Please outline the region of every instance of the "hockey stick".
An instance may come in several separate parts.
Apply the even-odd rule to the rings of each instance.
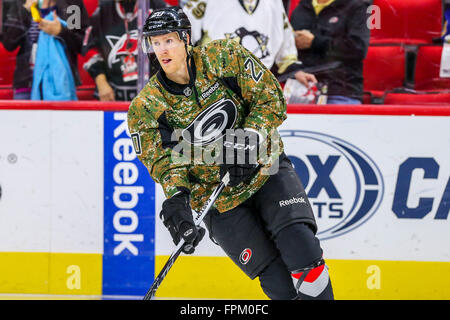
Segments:
[[[151,300],[155,295],[156,291],[180,254],[181,254],[182,248],[185,242],[182,238],[162,269],[158,275],[155,279],[152,285],[142,300]],[[202,221],[217,198],[221,192],[226,186],[229,182],[229,173],[226,173],[219,185],[215,189],[210,197],[206,202],[195,221],[195,227],[199,226]]]
[[[316,66],[306,67],[301,67],[295,70],[282,74],[277,77],[278,82],[283,82],[287,80],[288,78],[292,78],[295,79],[295,75],[298,71],[302,71],[307,73],[316,74],[326,71],[332,70],[337,68],[341,66],[343,64],[339,61],[333,61],[335,62],[324,63],[326,64]]]

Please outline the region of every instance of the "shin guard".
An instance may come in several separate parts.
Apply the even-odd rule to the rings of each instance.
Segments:
[[[291,275],[297,293],[297,297],[294,299],[307,300],[333,300],[334,298],[327,266],[326,267],[325,260],[321,259],[311,266],[293,271]]]

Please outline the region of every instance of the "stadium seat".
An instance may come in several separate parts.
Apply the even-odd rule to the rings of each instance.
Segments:
[[[437,93],[430,93],[432,92],[426,93],[424,92],[415,94],[411,93],[385,93],[383,104],[391,105],[441,105],[450,103],[450,91],[447,92]]]
[[[8,85],[12,86],[17,52],[19,51],[19,48],[18,48],[12,52],[7,51],[4,47],[2,43],[0,43],[0,56],[2,60],[2,62],[0,65],[0,85]]]
[[[384,91],[403,86],[405,77],[405,50],[403,46],[369,46],[367,55],[363,63],[364,91]]]
[[[167,2],[168,4],[173,6],[174,5],[178,5],[179,1],[177,0],[165,0],[166,4]]]
[[[295,8],[297,7],[301,0],[290,0],[289,6],[289,10],[288,14],[289,20],[290,18],[292,13]]]
[[[78,55],[78,69],[82,85],[95,85],[95,84],[92,78],[87,71],[83,69],[83,67],[84,63],[88,60],[87,57],[84,57],[80,55]]]
[[[85,6],[89,16],[91,16],[97,7],[98,5],[98,1],[100,0],[83,0],[83,2]]]
[[[402,43],[409,44],[432,43],[432,39],[440,36],[442,30],[443,8],[442,0],[373,0],[373,5],[378,6],[380,15],[380,29],[371,29],[371,43],[380,43],[391,44]]]
[[[440,72],[441,58],[443,49],[442,45],[431,45],[427,46],[419,46],[417,54],[417,57],[415,73],[415,90],[446,90],[450,89],[450,78],[442,78],[439,76]]]
[[[8,85],[0,85],[0,100],[6,100],[13,99],[13,93],[12,84]]]
[[[372,91],[364,91],[363,94],[363,104],[381,104],[383,103],[383,99],[384,91],[374,90],[370,90]]]

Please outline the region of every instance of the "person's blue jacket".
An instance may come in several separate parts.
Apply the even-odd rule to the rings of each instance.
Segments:
[[[75,83],[69,62],[65,50],[65,45],[55,37],[46,33],[41,31],[39,36],[37,48],[35,64],[33,74],[33,79],[31,96],[31,100],[47,100],[58,101],[77,100]],[[53,13],[49,13],[44,19],[53,20]],[[67,25],[65,21],[59,19],[64,28]]]

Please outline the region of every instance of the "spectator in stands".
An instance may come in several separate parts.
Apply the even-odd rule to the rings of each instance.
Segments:
[[[138,66],[137,61],[138,49],[137,45],[138,33],[137,25],[138,1],[134,0],[102,0],[90,19],[90,26],[87,28],[85,38],[83,42],[83,56],[87,56],[88,60],[83,67],[95,81],[96,87],[95,97],[102,101],[130,101],[137,95]],[[167,3],[163,0],[152,0],[150,3],[150,9],[154,9],[166,7]],[[155,71],[150,70],[151,74]]]
[[[297,52],[294,39],[293,31],[286,14],[282,0],[205,0],[201,1],[188,1],[183,8],[192,25],[192,41],[193,45],[203,44],[216,39],[230,38],[236,40],[250,51],[276,75],[294,71],[303,67],[297,59]],[[295,74],[296,79],[306,86],[317,81],[313,75],[298,70]]]
[[[84,33],[88,20],[88,16],[84,4],[82,0],[42,0],[39,10],[42,20],[38,23],[32,19],[31,6],[38,0],[16,0],[10,4],[3,27],[3,37],[2,41],[6,50],[13,51],[20,48],[16,57],[16,64],[13,81],[14,95],[14,99],[30,99],[33,81],[33,72],[37,49],[38,38],[41,31],[56,38],[64,44],[65,52],[72,74],[75,85],[81,84],[78,73],[77,56],[81,51],[81,47]],[[42,19],[52,12],[54,12],[52,16],[53,20]],[[68,21],[69,17],[73,23],[65,25],[58,20]],[[79,10],[68,10],[68,6],[76,5]],[[73,14],[79,14],[75,18]]]
[[[340,67],[316,74],[318,81],[328,85],[328,104],[361,104],[363,94],[363,61],[367,53],[369,43],[370,31],[367,26],[368,15],[367,11],[368,3],[363,0],[302,0],[292,13],[291,22],[295,32],[295,40],[300,58],[306,67],[318,66],[330,62],[341,62]]]

